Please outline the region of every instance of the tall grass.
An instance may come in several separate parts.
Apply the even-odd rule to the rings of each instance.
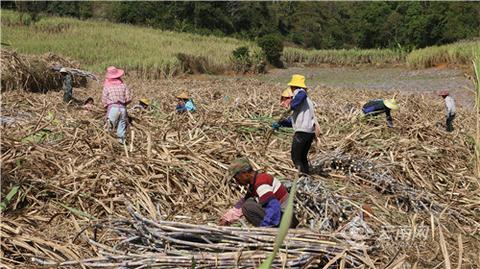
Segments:
[[[370,64],[399,64],[405,62],[406,53],[401,51],[386,49],[371,49],[363,50],[357,49],[321,50],[307,50],[288,47],[284,49],[283,55],[286,62],[290,64],[295,63],[302,63],[310,65],[324,64],[343,65]]]
[[[475,49],[475,58],[473,61],[474,75],[475,93],[476,97],[475,101],[476,109],[476,127],[475,146],[476,166],[475,164],[477,177],[480,178],[480,47]]]
[[[39,21],[26,26],[7,24],[2,24],[2,30],[1,41],[10,45],[21,53],[34,54],[40,54],[50,52],[73,58],[81,62],[84,68],[98,72],[111,65],[115,65],[130,70],[134,70],[144,74],[152,74],[160,76],[171,75],[179,71],[182,67],[177,55],[181,53],[193,56],[208,61],[208,66],[213,66],[215,70],[226,68],[229,64],[229,58],[233,50],[238,47],[252,45],[247,42],[231,38],[224,38],[166,31],[155,29],[98,21],[82,21],[70,18],[46,17]],[[14,17],[15,12],[2,10],[1,17]]]
[[[474,51],[480,49],[480,40],[472,41],[461,42],[440,46],[429,47],[412,51],[406,58],[407,65],[411,68],[427,68],[436,66],[440,64],[470,65],[474,57]]]

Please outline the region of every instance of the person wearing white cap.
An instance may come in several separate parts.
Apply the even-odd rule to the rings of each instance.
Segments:
[[[124,71],[113,66],[107,68],[102,97],[102,102],[107,111],[108,126],[109,130],[116,128],[119,143],[124,144],[126,136],[126,131],[128,120],[127,110],[126,106],[131,102],[132,98],[130,91],[124,83],[121,78],[124,74]]]
[[[395,99],[376,99],[368,102],[363,106],[362,111],[363,112],[365,116],[371,116],[378,115],[382,113],[386,114],[387,125],[389,128],[393,128],[393,119],[391,115],[391,110],[397,110],[399,107]]]
[[[63,88],[64,92],[63,101],[68,104],[71,100],[76,101],[78,101],[73,98],[73,78],[74,74],[76,76],[89,78],[93,80],[98,80],[96,76],[94,74],[87,71],[82,70],[73,68],[63,67],[59,65],[56,65],[51,68],[51,70],[62,73],[63,79]]]
[[[445,91],[441,91],[438,95],[444,98],[446,113],[445,111],[446,119],[446,128],[447,132],[451,132],[454,130],[453,125],[453,121],[455,117],[456,112],[455,103],[454,99],[451,97],[448,91],[444,90]]]

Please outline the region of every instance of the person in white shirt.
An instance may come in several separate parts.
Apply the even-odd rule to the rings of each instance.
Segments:
[[[441,91],[438,95],[444,98],[445,103],[446,115],[446,128],[447,132],[452,132],[454,128],[453,127],[453,121],[455,117],[456,110],[455,106],[455,102],[453,98],[450,95],[448,91]]]

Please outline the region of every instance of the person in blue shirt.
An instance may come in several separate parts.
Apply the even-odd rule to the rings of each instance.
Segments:
[[[384,113],[386,114],[387,126],[390,128],[394,127],[393,126],[393,119],[391,115],[391,110],[397,110],[399,107],[395,99],[376,99],[368,102],[363,106],[362,111],[363,112],[365,116],[375,116]]]
[[[291,89],[292,88],[287,88],[282,92],[280,101],[280,105],[285,108],[290,109],[290,105],[293,98],[293,93]],[[282,127],[292,128],[292,120],[291,116],[287,116],[289,117],[284,117],[282,118],[278,121],[273,123],[272,125],[272,129],[275,130],[279,130],[281,126]]]
[[[177,113],[191,112],[195,112],[196,108],[194,102],[186,92],[183,92],[175,97],[178,99],[178,104],[177,102],[176,109]]]

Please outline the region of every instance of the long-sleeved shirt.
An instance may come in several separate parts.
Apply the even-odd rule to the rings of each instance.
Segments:
[[[190,99],[183,104],[177,104],[176,109],[177,112],[184,112],[188,111],[191,112],[195,112],[196,108],[192,100]]]
[[[391,112],[390,108],[386,107],[383,101],[383,99],[378,99],[370,101],[363,106],[362,110],[365,115],[377,115],[383,113],[387,114],[386,115],[387,125],[390,127],[394,126],[393,125],[393,119],[391,116]]]
[[[454,99],[450,96],[446,96],[444,100],[445,100],[445,102],[446,116],[450,116],[455,115],[456,112],[455,103]]]
[[[64,96],[63,97],[64,102],[69,102],[73,97],[72,77],[72,75],[71,74],[67,72],[64,76],[63,83]]]
[[[130,92],[126,85],[122,83],[117,83],[119,84],[105,84],[104,87],[102,97],[102,102],[105,108],[113,104],[117,104],[126,106],[126,105],[132,101],[132,97]]]
[[[255,197],[260,204],[261,204],[265,211],[265,215],[263,220],[260,226],[278,226],[280,222],[282,211],[286,206],[288,198],[288,193],[286,187],[277,179],[268,174],[264,173],[255,173],[254,180],[253,184],[249,185],[247,195],[245,196],[245,200],[251,197]]]
[[[292,119],[290,115],[289,117],[283,118],[278,121],[279,126],[284,127],[292,127]]]
[[[291,118],[292,116],[292,126],[295,132],[300,131],[298,132],[315,133],[315,122],[316,122],[314,106],[312,101],[307,95],[306,91],[301,88],[297,88],[294,92],[294,96],[292,101],[290,107],[293,112]]]

